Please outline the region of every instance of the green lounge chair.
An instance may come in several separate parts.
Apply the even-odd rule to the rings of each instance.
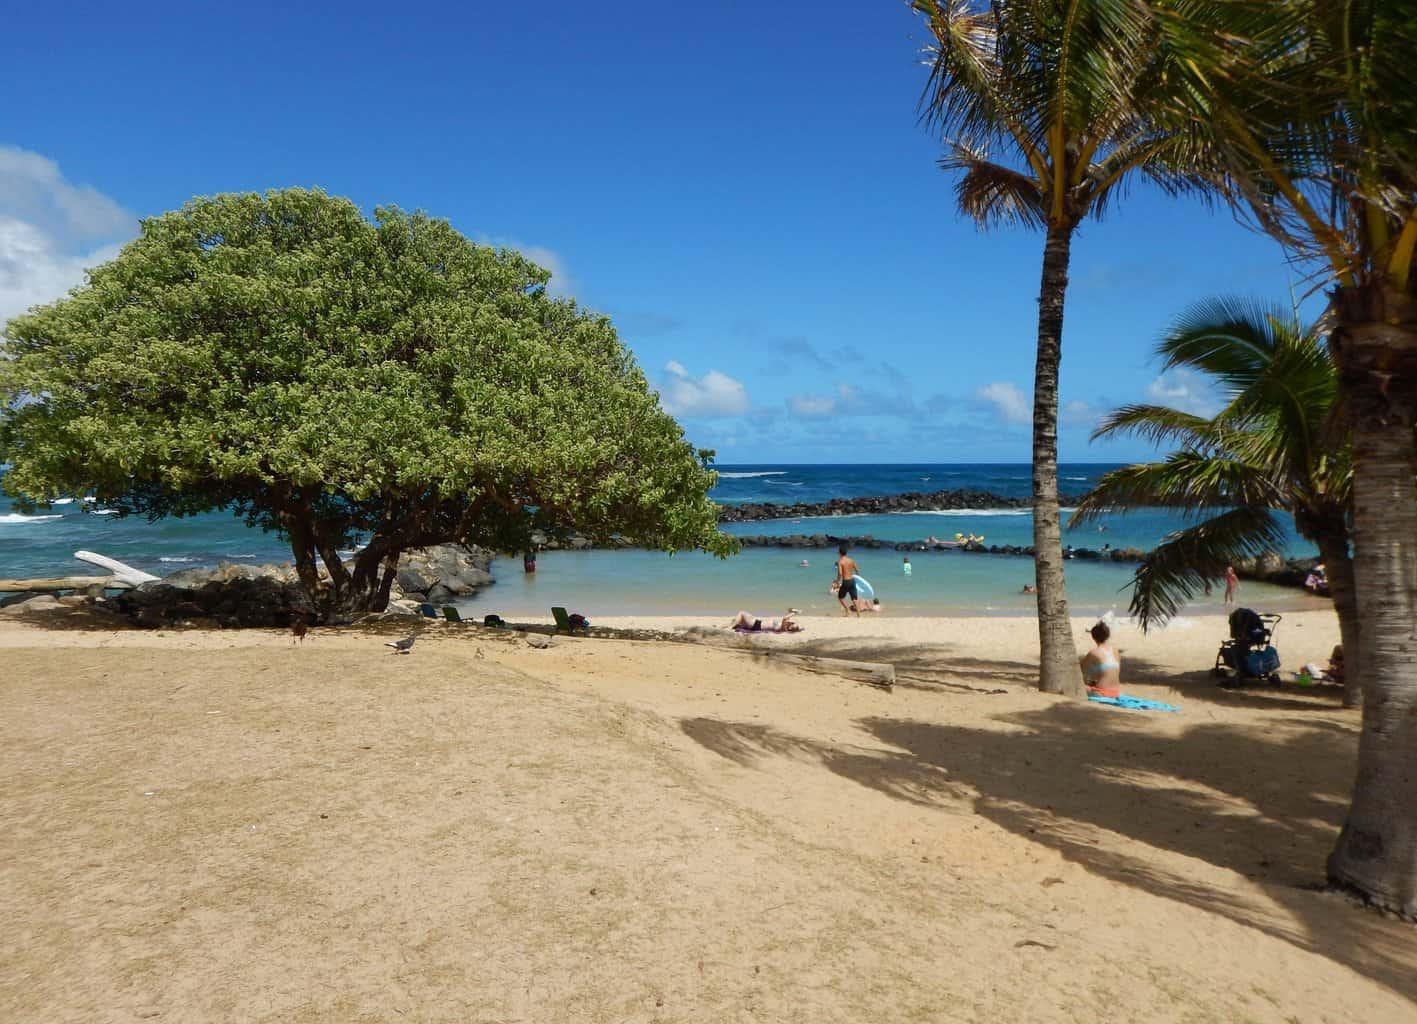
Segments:
[[[571,624],[569,615],[565,607],[552,607],[551,611],[555,620],[557,628],[557,632],[564,632],[568,634],[574,634],[575,628]],[[584,630],[587,634],[589,630]]]
[[[463,621],[457,608],[453,606],[444,606],[442,610],[444,618],[451,623],[462,623]]]

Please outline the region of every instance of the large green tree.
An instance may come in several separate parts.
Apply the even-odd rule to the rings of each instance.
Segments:
[[[1292,313],[1235,300],[1216,300],[1195,305],[1173,323],[1157,347],[1166,369],[1186,368],[1204,375],[1226,399],[1222,410],[1208,417],[1160,405],[1129,405],[1112,412],[1093,434],[1095,438],[1131,435],[1156,444],[1176,444],[1177,449],[1160,461],[1133,464],[1107,472],[1080,503],[1071,523],[1078,526],[1112,509],[1159,506],[1183,510],[1197,521],[1162,540],[1135,572],[1131,608],[1145,628],[1173,616],[1183,602],[1219,580],[1227,565],[1282,547],[1284,532],[1274,513],[1290,512],[1299,533],[1316,544],[1324,560],[1348,658],[1344,700],[1357,703],[1359,623],[1350,550],[1351,460],[1348,439],[1333,414],[1337,385],[1336,371],[1320,330],[1304,328]]]
[[[921,104],[926,122],[940,134],[948,150],[941,166],[956,173],[959,209],[982,225],[1020,224],[1044,231],[1033,399],[1033,521],[1040,642],[1040,688],[1080,696],[1083,689],[1066,597],[1057,478],[1058,382],[1071,245],[1081,223],[1100,216],[1139,176],[1172,192],[1200,184],[1189,172],[1196,164],[1194,124],[1179,114],[1174,66],[1188,39],[1135,0],[912,0],[933,37],[928,59],[932,72]]]
[[[662,407],[608,319],[547,295],[548,273],[514,252],[473,244],[444,221],[386,207],[367,220],[353,203],[317,191],[289,190],[204,198],[143,223],[140,236],[66,298],[10,321],[0,370],[0,449],[12,464],[3,486],[31,504],[82,492],[121,512],[155,518],[226,508],[288,539],[302,583],[326,619],[385,607],[399,557],[407,549],[447,541],[524,550],[534,529],[620,535],[665,550],[700,548],[727,554],[732,542],[717,529],[708,452],[696,451]],[[358,542],[364,546],[347,560],[339,552]]]

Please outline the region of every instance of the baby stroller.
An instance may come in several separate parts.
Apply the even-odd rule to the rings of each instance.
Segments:
[[[1222,679],[1221,685],[1237,685],[1253,680],[1279,685],[1281,661],[1278,651],[1272,644],[1273,633],[1282,616],[1275,614],[1261,614],[1247,608],[1238,608],[1229,617],[1230,638],[1221,644],[1217,654],[1213,674]]]

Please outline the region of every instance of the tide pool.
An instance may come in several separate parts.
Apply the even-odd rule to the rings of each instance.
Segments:
[[[487,613],[549,621],[549,608],[556,604],[588,616],[722,614],[725,622],[740,609],[772,617],[793,606],[810,615],[840,614],[838,601],[826,591],[833,576],[834,550],[749,549],[725,561],[704,554],[666,554],[640,551],[553,551],[540,554],[536,574],[525,575],[519,559],[497,559],[491,569],[498,582],[458,606],[464,614],[480,618]],[[855,551],[862,575],[872,582],[885,614],[913,616],[1034,615],[1036,607],[1034,595],[1021,593],[1022,585],[1033,582],[1033,564],[1028,558],[954,552],[911,553],[912,574],[904,576],[901,555],[892,551]],[[1097,617],[1110,610],[1119,616],[1127,614],[1132,570],[1128,567],[1075,560],[1067,563],[1066,574],[1072,614]],[[1266,611],[1331,606],[1300,591],[1243,581],[1240,593],[1241,602]],[[1188,607],[1186,614],[1218,614],[1224,611],[1221,591]]]

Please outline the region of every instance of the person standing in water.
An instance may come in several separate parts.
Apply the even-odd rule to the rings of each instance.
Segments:
[[[857,596],[856,576],[858,571],[857,563],[848,555],[848,546],[842,543],[839,547],[839,557],[836,563],[836,582],[838,600],[843,609],[843,614],[860,614],[856,604]]]
[[[908,556],[903,557],[903,574],[908,577],[912,574],[912,567]]]
[[[1236,602],[1239,580],[1233,565],[1227,565],[1225,570],[1224,577],[1225,582],[1224,603],[1228,607]]]

